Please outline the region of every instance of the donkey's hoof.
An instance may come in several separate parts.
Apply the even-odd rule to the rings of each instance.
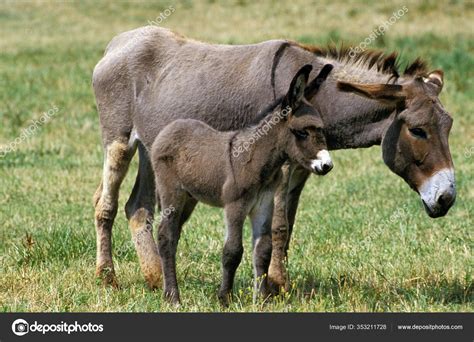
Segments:
[[[269,279],[268,282],[268,290],[272,296],[277,296],[283,288],[278,283],[274,282]]]
[[[159,276],[145,276],[145,280],[149,289],[152,290],[156,290],[162,288],[162,281],[161,276],[157,275]]]
[[[283,292],[288,292],[290,285],[288,277],[283,275],[281,271],[279,272],[271,272],[270,270],[267,280],[268,291],[273,295],[277,295]]]
[[[275,295],[276,294],[272,286],[270,286],[270,284],[268,280],[266,280],[265,286],[262,287],[258,292],[261,299],[265,302]]]
[[[113,268],[107,267],[98,267],[96,271],[96,275],[102,283],[103,285],[107,286],[111,286],[114,288],[118,289],[119,287],[118,281]]]

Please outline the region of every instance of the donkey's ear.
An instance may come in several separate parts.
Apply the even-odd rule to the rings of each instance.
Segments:
[[[304,97],[306,87],[312,67],[309,63],[300,69],[296,74],[291,82],[289,89],[283,101],[283,107],[288,107],[293,108],[297,107]]]
[[[405,94],[401,85],[391,84],[360,84],[344,82],[339,81],[337,85],[338,89],[344,92],[352,92],[365,97],[385,102],[392,103],[397,103],[405,99]]]
[[[305,92],[305,96],[307,99],[311,99],[318,91],[320,87],[320,86],[326,79],[333,68],[333,65],[329,64],[326,64],[321,70],[320,72],[312,82],[306,87]]]
[[[436,87],[436,89],[438,95],[441,91],[443,87],[444,83],[443,81],[444,73],[442,70],[435,70],[431,72],[430,72],[427,77],[423,77],[423,81]]]

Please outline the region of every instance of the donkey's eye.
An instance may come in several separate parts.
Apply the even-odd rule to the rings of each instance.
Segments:
[[[291,130],[291,131],[295,136],[298,139],[303,140],[307,138],[309,134],[306,130]]]
[[[410,132],[414,137],[422,139],[426,139],[427,138],[427,134],[423,129],[419,128],[412,128],[414,129],[409,129]]]

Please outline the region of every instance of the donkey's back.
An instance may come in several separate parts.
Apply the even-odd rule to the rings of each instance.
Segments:
[[[257,113],[275,98],[271,80],[272,68],[277,51],[284,44],[288,43],[284,40],[272,40],[252,45],[228,45],[210,44],[185,38],[167,29],[153,26],[148,26],[120,34],[109,43],[104,56],[94,69],[93,84],[101,119],[102,128],[106,144],[116,138],[117,132],[130,132],[135,129],[144,145],[149,149],[157,135],[166,125],[178,118],[191,118],[201,120],[220,130],[233,130],[247,126],[255,118],[251,114]]]

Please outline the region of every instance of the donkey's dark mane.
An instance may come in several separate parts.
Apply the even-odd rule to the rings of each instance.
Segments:
[[[329,58],[348,64],[352,64],[365,65],[369,70],[375,66],[378,72],[390,75],[395,79],[400,76],[400,59],[397,52],[393,52],[388,55],[381,50],[367,49],[368,50],[359,51],[355,48],[350,46],[343,46],[337,47],[336,45],[332,44],[325,47],[303,44],[294,42],[298,46],[317,55],[317,56]],[[426,75],[428,72],[428,67],[426,61],[418,57],[412,63],[408,63],[403,72],[403,76],[415,76]]]

